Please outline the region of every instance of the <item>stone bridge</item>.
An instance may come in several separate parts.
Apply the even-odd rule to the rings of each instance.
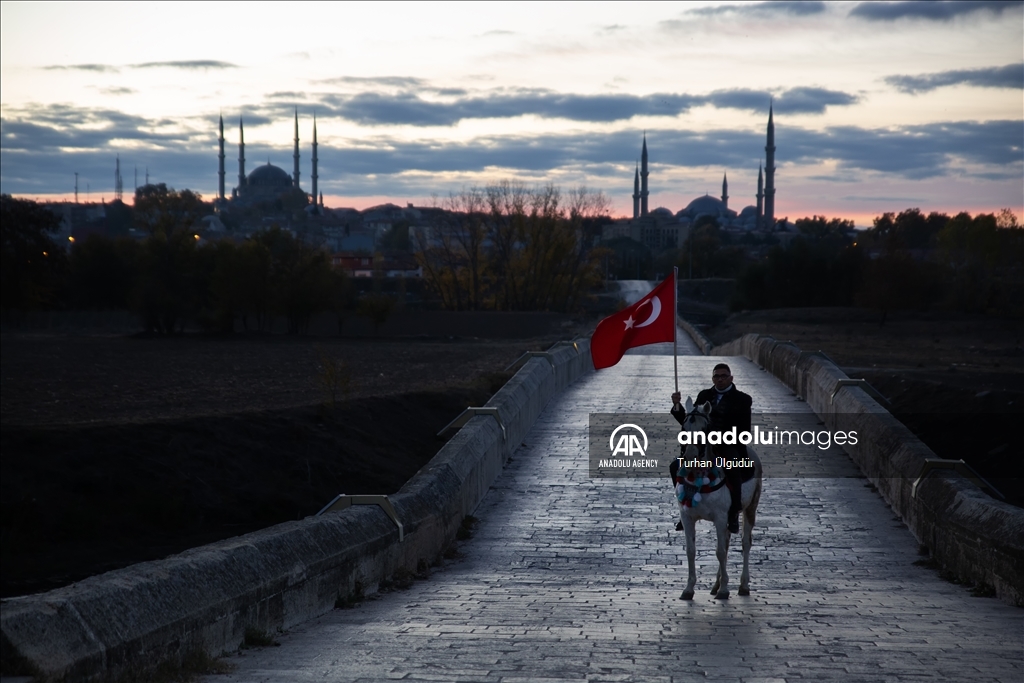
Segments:
[[[915,538],[844,453],[819,475],[806,468],[800,478],[766,478],[751,555],[751,595],[717,602],[708,592],[716,566],[713,532],[707,523],[698,524],[698,594],[691,603],[678,600],[685,577],[684,534],[675,531],[675,502],[667,479],[591,479],[587,466],[588,414],[596,412],[655,412],[668,410],[673,370],[670,344],[635,350],[613,368],[586,375],[549,403],[475,513],[479,523],[471,539],[459,545],[461,556],[406,589],[378,594],[349,609],[339,609],[276,636],[280,646],[244,650],[226,660],[236,667],[232,673],[205,678],[210,683],[338,681],[771,681],[1024,681],[1024,611],[943,580],[935,570],[921,565]],[[730,362],[737,385],[754,397],[755,412],[784,413],[813,429],[819,419],[788,388],[744,357],[705,357],[687,343],[678,364],[684,396],[708,385],[714,363]],[[741,558],[735,542],[729,556],[734,568]]]

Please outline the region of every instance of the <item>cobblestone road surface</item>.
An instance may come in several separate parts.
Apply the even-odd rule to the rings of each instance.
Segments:
[[[827,472],[851,477],[816,478],[813,457],[801,466],[804,477],[766,479],[751,554],[751,596],[716,602],[708,592],[715,569],[713,529],[706,523],[698,524],[698,594],[691,603],[678,600],[685,577],[684,535],[674,531],[675,503],[666,479],[589,479],[587,463],[588,413],[666,411],[672,387],[672,356],[631,354],[615,367],[587,376],[552,401],[478,510],[479,525],[472,539],[460,546],[464,556],[406,590],[382,594],[351,609],[338,610],[277,637],[281,646],[249,650],[226,659],[238,667],[229,675],[208,678],[209,683],[339,681],[861,681],[1024,681],[1024,612],[942,580],[934,570],[919,565],[916,540],[843,454],[831,452]],[[753,395],[755,411],[785,413],[813,428],[818,419],[787,388],[745,359],[730,358],[738,386]],[[679,358],[681,386],[693,393],[708,384],[715,358]],[[738,581],[740,556],[735,542],[730,552],[733,582]],[[797,452],[764,453],[767,469],[771,459],[800,458]]]

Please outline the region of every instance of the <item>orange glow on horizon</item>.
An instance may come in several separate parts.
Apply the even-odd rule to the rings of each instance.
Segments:
[[[888,206],[885,210],[848,212],[818,207],[796,207],[784,204],[776,209],[777,218],[789,218],[792,222],[799,218],[821,215],[831,218],[840,218],[853,220],[857,228],[870,228],[875,218],[888,211],[898,212],[915,206],[908,206],[896,209]],[[361,211],[388,203],[404,208],[410,203],[417,207],[433,206],[434,199],[423,197],[413,198],[382,195],[364,196],[324,195],[324,204],[328,209],[349,208]],[[936,211],[953,216],[964,211],[974,216],[980,214],[997,214],[1003,207],[979,206],[930,206],[922,204],[916,207],[926,214]],[[49,194],[14,194],[13,197],[44,203],[74,202],[74,192]],[[612,217],[618,219],[631,218],[631,202],[612,202]],[[1024,224],[1024,207],[1009,207],[1017,217],[1019,223]],[[84,201],[79,192],[79,204],[101,204],[100,200]],[[126,204],[133,205],[133,198],[127,198]],[[678,212],[683,206],[673,209]]]

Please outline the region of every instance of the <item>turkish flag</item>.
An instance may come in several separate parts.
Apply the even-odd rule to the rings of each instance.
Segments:
[[[671,275],[636,303],[602,320],[597,326],[591,340],[591,354],[595,369],[603,369],[617,364],[627,349],[654,343],[675,341],[675,276]]]

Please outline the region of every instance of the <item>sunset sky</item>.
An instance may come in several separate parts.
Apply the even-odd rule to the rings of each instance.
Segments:
[[[119,154],[127,198],[138,176],[215,197],[217,185],[217,119],[225,116],[227,191],[237,183],[238,118],[245,117],[247,172],[268,161],[292,173],[293,111],[299,110],[302,186],[309,191],[312,117],[318,121],[320,187],[328,206],[366,207],[386,201],[422,204],[460,189],[506,179],[603,189],[619,215],[630,212],[633,174],[645,130],[651,158],[651,204],[677,211],[702,194],[720,195],[723,172],[728,174],[731,209],[753,204],[770,97],[776,110],[777,217],[843,216],[867,227],[880,212],[906,209],[991,212],[1007,206],[1024,215],[1024,5],[1020,2],[858,3],[854,2],[502,4],[193,4],[4,4],[0,21],[0,191],[40,199],[71,196],[78,171],[81,199],[113,199],[115,157]]]

